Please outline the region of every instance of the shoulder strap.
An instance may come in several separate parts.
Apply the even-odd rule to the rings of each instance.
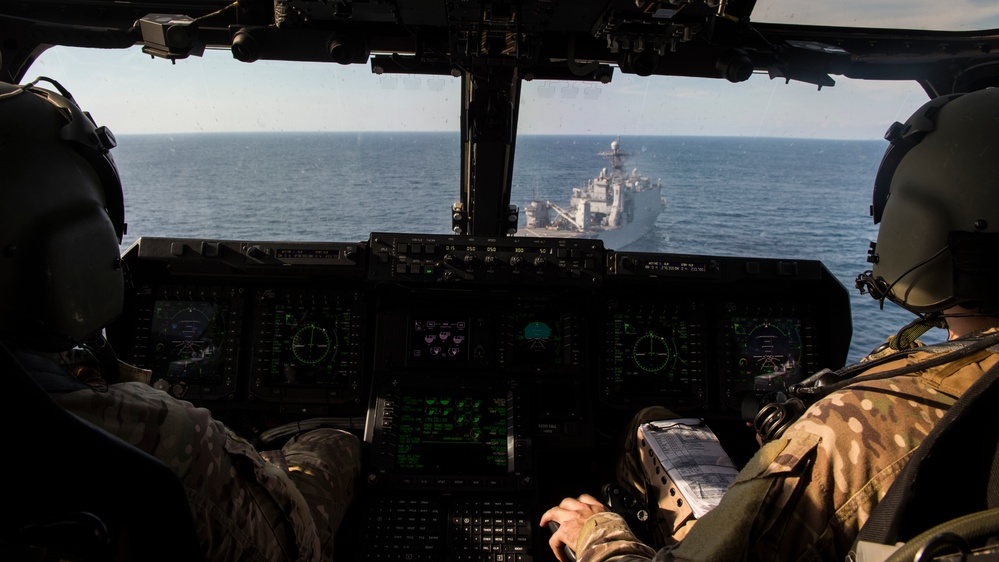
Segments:
[[[999,507],[999,425],[995,418],[995,409],[999,402],[999,364],[988,369],[955,403],[923,441],[861,530],[856,540],[888,545],[908,540],[929,528],[969,513]]]

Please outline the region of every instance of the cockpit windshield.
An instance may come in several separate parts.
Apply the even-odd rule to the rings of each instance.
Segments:
[[[123,176],[129,227],[123,249],[139,236],[179,236],[316,241],[364,239],[372,231],[449,233],[460,177],[460,80],[449,76],[374,74],[369,66],[276,61],[238,62],[226,51],[213,50],[180,61],[152,60],[137,48],[121,51],[86,50],[58,47],[45,52],[32,68],[37,74],[58,77],[85,108],[121,138],[115,155]],[[524,235],[531,203],[544,201],[564,210],[573,193],[608,169],[607,151],[619,141],[625,173],[636,173],[662,185],[663,211],[654,218],[654,228],[626,247],[635,251],[821,259],[848,288],[864,266],[867,247],[877,231],[868,213],[874,174],[886,144],[882,137],[889,124],[910,114],[927,99],[916,83],[838,79],[834,88],[755,76],[742,83],[695,78],[618,74],[610,83],[546,80],[523,82],[511,199],[518,212],[518,232]],[[859,358],[907,318],[903,311],[877,312],[867,296],[853,295],[855,335],[850,358]],[[563,220],[551,208],[551,221]]]

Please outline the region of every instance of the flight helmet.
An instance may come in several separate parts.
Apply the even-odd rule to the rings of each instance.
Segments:
[[[108,151],[116,145],[112,132],[95,124],[90,115],[79,108],[69,93],[53,80],[42,78],[23,86],[0,82],[0,267],[0,340],[43,351],[64,351],[96,333],[120,313],[123,301],[123,283],[119,247],[125,229],[122,190],[115,162]],[[50,82],[57,92],[36,86],[42,80]]]
[[[886,298],[917,314],[936,313],[957,305],[984,310],[991,313],[999,312],[999,89],[987,89],[970,93],[942,96],[925,103],[904,124],[894,123],[884,138],[890,142],[876,176],[871,213],[879,228],[877,241],[872,244],[868,260],[874,266],[857,278],[857,287],[882,301]]]

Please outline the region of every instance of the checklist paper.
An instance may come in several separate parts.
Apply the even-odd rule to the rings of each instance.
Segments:
[[[699,518],[715,507],[738,473],[731,459],[722,448],[716,435],[700,419],[682,418],[644,423],[640,428],[643,437],[678,490],[686,499],[694,517]]]

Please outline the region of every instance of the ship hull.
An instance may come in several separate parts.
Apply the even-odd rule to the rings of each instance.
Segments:
[[[537,237],[600,239],[603,243],[605,248],[616,250],[624,249],[642,238],[653,229],[658,218],[666,207],[659,189],[652,189],[635,193],[635,217],[631,222],[616,228],[593,227],[585,231],[554,228],[535,228],[523,227],[519,230],[518,235]]]

